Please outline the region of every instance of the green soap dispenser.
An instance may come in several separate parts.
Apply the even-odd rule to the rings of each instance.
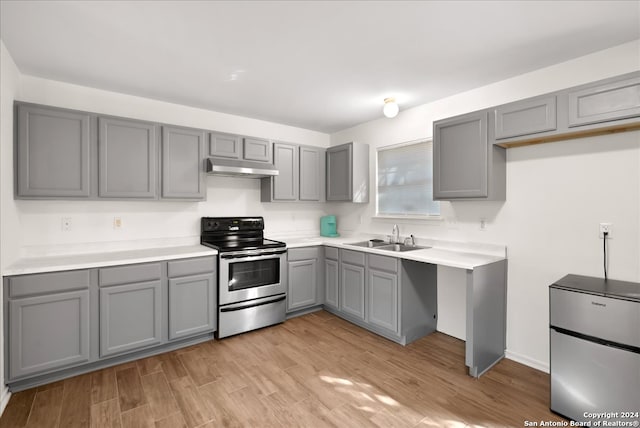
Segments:
[[[326,237],[336,237],[341,236],[337,232],[337,223],[335,214],[321,217],[320,222],[320,235]]]

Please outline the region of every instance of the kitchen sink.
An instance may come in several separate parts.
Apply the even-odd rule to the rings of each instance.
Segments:
[[[416,250],[430,248],[432,247],[415,246],[411,246],[402,244],[387,244],[389,245],[385,245],[376,247],[376,249],[388,251],[399,252],[403,252]]]
[[[375,248],[373,247],[378,248],[382,246],[386,246],[390,245],[386,242],[382,240],[378,239],[373,239],[371,240],[344,244],[346,245],[362,247]]]

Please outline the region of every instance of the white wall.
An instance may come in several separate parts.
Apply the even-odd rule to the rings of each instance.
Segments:
[[[18,254],[20,238],[20,222],[18,214],[13,198],[13,192],[11,187],[13,171],[13,99],[19,95],[19,72],[13,60],[6,49],[4,44],[0,39],[0,184],[0,270],[14,261]],[[7,389],[4,385],[4,358],[3,317],[0,317],[0,414],[6,405],[10,396]],[[0,293],[0,307],[4,307],[2,300],[2,293]]]
[[[326,210],[325,204],[309,204],[260,203],[259,179],[206,177],[208,201],[199,203],[152,201],[119,202],[97,201],[15,201],[22,226],[21,250],[23,255],[37,255],[52,248],[74,251],[81,245],[85,249],[92,248],[88,243],[111,243],[115,249],[119,243],[141,240],[158,243],[169,238],[197,238],[200,234],[199,218],[205,216],[264,215],[268,234],[279,235],[292,231],[311,233],[318,231],[318,219]],[[120,116],[267,138],[325,147],[329,145],[329,135],[294,127],[194,108],[23,75],[19,100],[30,102]],[[72,223],[71,231],[61,232],[61,217],[71,217]],[[119,231],[113,228],[113,216],[121,216],[123,226]],[[6,173],[11,177],[11,169]]]
[[[598,222],[613,222],[613,238],[610,243],[610,278],[640,281],[640,132],[626,133],[509,149],[507,153],[507,202],[442,202],[442,221],[408,221],[375,219],[375,198],[365,206],[339,205],[338,214],[339,229],[390,234],[393,223],[399,223],[402,233],[425,237],[507,244],[509,261],[507,349],[510,357],[542,369],[548,368],[548,284],[568,273],[602,275],[602,241],[597,238]],[[375,148],[432,136],[432,124],[435,120],[533,96],[633,71],[640,70],[640,44],[639,40],[404,111],[393,119],[382,118],[331,135],[331,145],[354,141],[371,144],[371,183],[375,183]],[[444,314],[464,314],[464,287],[452,272],[439,269],[439,330],[464,338],[464,326],[459,317],[449,317]],[[487,219],[487,229],[483,231],[479,228],[481,218]]]

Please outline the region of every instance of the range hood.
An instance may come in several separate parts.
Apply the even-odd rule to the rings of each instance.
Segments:
[[[212,158],[206,158],[206,170],[207,174],[213,175],[233,177],[256,178],[261,178],[277,176],[279,172],[274,165],[262,162],[232,159]]]

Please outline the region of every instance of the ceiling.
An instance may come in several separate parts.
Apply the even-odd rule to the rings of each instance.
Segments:
[[[640,1],[214,1],[0,1],[0,35],[21,72],[25,74],[307,128],[329,133],[381,117],[384,97],[396,96],[401,110],[640,38]]]

